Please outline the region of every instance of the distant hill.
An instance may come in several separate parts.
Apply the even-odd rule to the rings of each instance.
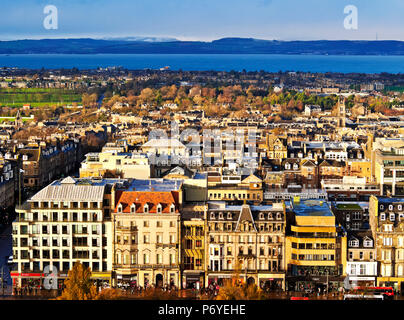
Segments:
[[[263,40],[248,38],[225,38],[209,42],[195,41],[181,41],[173,39],[142,38],[104,39],[83,39],[53,39],[31,40],[0,41],[0,54],[96,54],[100,53],[121,54],[154,54],[158,53],[165,54],[303,54],[334,55],[404,55],[404,42],[400,41],[351,41],[347,40],[291,41]]]

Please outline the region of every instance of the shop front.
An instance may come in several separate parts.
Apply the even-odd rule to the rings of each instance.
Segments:
[[[118,274],[116,275],[116,279],[115,286],[119,288],[125,288],[134,287],[138,286],[138,274],[136,273],[132,274]]]
[[[44,288],[44,280],[46,279],[46,275],[43,273],[24,273],[12,272],[10,273],[12,280],[12,286],[17,289],[21,289],[23,294],[37,294],[40,290],[45,289],[53,290],[56,288]],[[61,274],[61,273],[57,275],[57,284],[56,289],[60,293],[63,289],[64,284],[64,280],[67,278],[67,274]]]
[[[204,275],[204,271],[186,270],[183,272],[182,281],[182,288],[185,289],[195,289],[199,290],[199,289],[204,287],[204,280],[205,276]]]
[[[378,277],[377,280],[377,286],[380,287],[392,287],[395,292],[404,295],[404,277]]]
[[[283,291],[284,289],[285,284],[285,280],[283,275],[275,274],[259,274],[258,277],[258,281],[259,287],[265,291]]]
[[[98,288],[106,288],[111,286],[111,272],[93,272],[91,278],[94,282],[94,283],[97,287]]]
[[[226,280],[231,280],[233,276],[232,274],[216,273],[210,273],[207,278],[206,287],[207,287],[212,284],[215,285],[223,286],[224,285]],[[243,279],[245,278],[241,277],[239,278]]]
[[[376,277],[354,276],[349,276],[349,283],[351,287],[371,287],[376,285]]]
[[[344,277],[338,276],[293,276],[287,278],[287,291],[293,291],[311,293],[320,293],[331,292],[337,292],[340,287],[344,287]]]

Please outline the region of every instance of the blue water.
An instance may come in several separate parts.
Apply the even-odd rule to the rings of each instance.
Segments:
[[[197,71],[208,70],[228,71],[233,70],[240,71],[244,69],[248,71],[255,71],[264,70],[269,72],[288,71],[322,72],[361,73],[378,73],[382,72],[395,73],[404,73],[404,56],[356,56],[314,55],[282,55],[260,54],[142,54],[112,54],[82,55],[74,54],[70,55],[62,54],[28,54],[24,55],[0,55],[0,66],[39,69],[43,67],[48,69],[65,68],[94,69],[99,67],[120,66],[133,70],[149,68],[156,69],[169,65],[172,70],[193,70]]]

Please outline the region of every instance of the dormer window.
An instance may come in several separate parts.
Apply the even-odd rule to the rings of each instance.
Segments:
[[[395,215],[396,214],[392,213],[390,215],[390,221],[395,221]]]
[[[136,206],[137,205],[133,204],[131,206],[131,213],[135,213],[136,211]]]
[[[402,205],[398,205],[398,210],[401,211],[402,211]]]
[[[219,219],[223,219],[223,213],[221,211],[219,214]]]
[[[359,240],[355,239],[353,239],[349,241],[349,246],[352,247],[359,247]]]
[[[229,212],[228,211],[227,218],[228,219],[232,219],[232,214]]]
[[[288,163],[285,164],[285,169],[288,170],[291,168],[291,165]]]
[[[260,213],[259,217],[262,221],[264,218],[264,214],[262,213]]]
[[[159,203],[157,206],[157,213],[162,213],[162,205]]]
[[[386,220],[384,219],[386,218],[384,213],[383,212],[380,216],[380,220],[382,221]]]
[[[215,219],[215,214],[212,212],[210,216],[212,218],[210,219]]]
[[[146,213],[150,212],[149,211],[149,207],[148,204],[145,204],[143,208],[143,212]]]
[[[118,213],[122,213],[122,208],[123,210],[122,204],[120,203],[117,208],[118,212]]]
[[[380,205],[380,210],[384,210],[384,206],[382,205]]]
[[[392,211],[393,209],[393,205],[389,205],[389,210]]]
[[[364,247],[373,247],[373,241],[371,239],[368,239],[364,240]]]
[[[170,209],[170,213],[174,213],[175,211],[175,205],[173,204],[171,204]]]

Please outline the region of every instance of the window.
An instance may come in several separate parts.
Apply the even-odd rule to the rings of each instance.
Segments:
[[[349,246],[352,247],[359,247],[359,240],[355,239],[351,239],[349,242]]]
[[[118,213],[122,213],[122,204],[119,204],[118,207]]]
[[[145,204],[143,209],[144,213],[148,213],[149,212],[149,208],[148,204]]]
[[[384,231],[387,232],[391,232],[393,227],[394,226],[390,224],[386,224],[385,226],[384,224]]]
[[[366,273],[366,268],[365,264],[360,264],[359,274],[361,275],[365,275]]]
[[[136,211],[136,206],[137,205],[133,204],[131,206],[131,213],[135,213]]]
[[[384,237],[386,238],[383,238],[383,245],[387,246],[391,246],[392,244],[392,238],[388,237]]]
[[[390,221],[395,221],[395,214],[394,213],[390,213]]]
[[[162,242],[163,237],[162,234],[157,234],[156,238],[156,242],[157,244],[161,244]]]
[[[149,255],[148,254],[144,254],[143,256],[144,262],[144,264],[149,264]]]
[[[162,255],[161,254],[157,254],[156,258],[157,264],[162,264]]]
[[[385,213],[382,213],[380,216],[380,220],[383,221],[384,221],[386,217],[385,218]]]
[[[159,203],[157,206],[157,213],[162,213],[162,205]]]
[[[373,241],[371,239],[368,239],[364,240],[364,247],[373,247]]]

